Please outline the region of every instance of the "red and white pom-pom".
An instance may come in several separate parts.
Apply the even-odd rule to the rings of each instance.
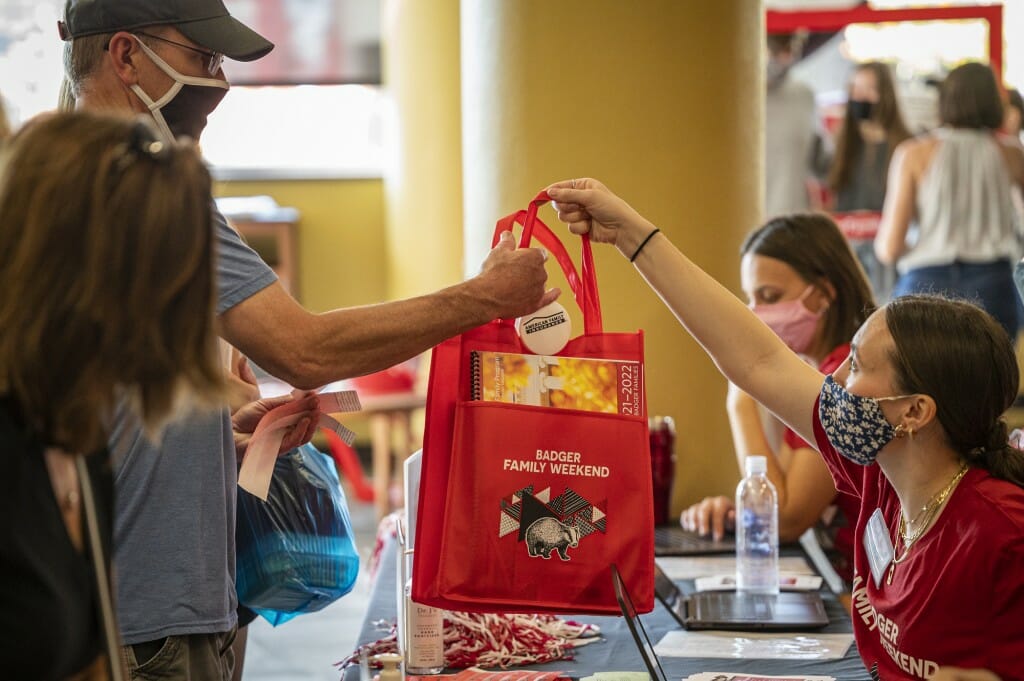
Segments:
[[[596,626],[564,621],[550,615],[506,614],[489,614],[453,612],[446,613],[445,632],[446,665],[453,668],[478,667],[507,667],[541,663],[564,659],[573,659],[572,648],[593,641],[599,632]]]
[[[375,544],[367,563],[369,577],[371,585],[376,577],[385,544],[394,541],[397,534],[398,523],[402,522],[403,529],[406,521],[404,511],[394,511],[383,518],[378,525],[375,540]]]
[[[447,668],[502,668],[573,659],[572,649],[598,640],[600,631],[598,626],[563,620],[551,615],[509,614],[491,614],[456,612],[446,612],[444,626],[445,662]],[[336,664],[343,670],[364,656],[368,657],[385,652],[398,652],[396,636],[393,632],[382,639],[362,646],[346,659]]]

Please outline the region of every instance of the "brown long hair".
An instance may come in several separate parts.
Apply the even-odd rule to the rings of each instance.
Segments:
[[[874,74],[880,99],[875,107],[874,118],[885,130],[889,159],[898,144],[911,136],[903,118],[896,95],[894,83],[889,66],[881,62],[865,62],[855,67],[855,72],[869,71]],[[853,109],[848,105],[838,134],[835,157],[829,173],[828,184],[835,191],[845,188],[851,180],[854,164],[864,151],[864,143],[858,122],[853,116]]]
[[[213,234],[209,174],[193,146],[160,143],[149,126],[141,121],[82,113],[60,113],[33,120],[11,139],[0,163],[0,300],[0,391],[13,401],[30,429],[46,443],[74,451],[93,451],[105,445],[107,422],[116,399],[124,392],[134,401],[147,426],[152,428],[169,415],[185,388],[206,402],[223,396],[224,380],[217,354],[214,313]]]
[[[876,308],[869,283],[862,267],[852,252],[848,243],[833,220],[823,213],[799,213],[775,217],[748,235],[741,247],[741,256],[750,253],[780,260],[790,266],[807,282],[817,285],[823,279],[829,282],[835,290],[835,297],[826,310],[823,334],[829,348],[834,348],[851,340],[854,334]]]
[[[1024,454],[1008,445],[1007,426],[1002,417],[1013,403],[1018,391],[1019,373],[1013,346],[1008,335],[998,322],[980,308],[967,302],[930,295],[911,295],[895,299],[885,306],[885,320],[894,342],[890,357],[896,376],[896,389],[899,394],[921,393],[931,396],[936,404],[938,421],[942,426],[950,446],[961,454],[970,464],[984,469],[994,476],[1024,487]]]

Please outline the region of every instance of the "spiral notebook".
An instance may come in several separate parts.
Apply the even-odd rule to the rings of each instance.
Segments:
[[[636,361],[539,355],[474,350],[471,354],[472,400],[478,400],[636,416],[644,415],[642,363]]]

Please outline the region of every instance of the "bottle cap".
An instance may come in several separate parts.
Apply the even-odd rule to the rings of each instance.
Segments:
[[[674,434],[675,432],[675,426],[673,417],[669,416],[660,416],[656,415],[648,417],[648,424],[649,430],[658,430],[663,428]]]
[[[767,469],[767,459],[763,456],[747,456],[745,462],[746,475],[748,476],[760,474],[765,474]]]
[[[533,353],[543,355],[555,355],[564,348],[571,336],[571,323],[568,314],[563,306],[556,301],[541,308],[532,314],[519,318],[516,323],[517,331],[524,345]]]
[[[383,668],[379,675],[379,681],[402,681],[403,677],[398,665],[402,662],[402,656],[394,653],[386,653],[372,656],[376,661],[381,663]]]

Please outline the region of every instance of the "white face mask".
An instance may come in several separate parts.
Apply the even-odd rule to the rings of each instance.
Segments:
[[[183,135],[198,140],[206,124],[207,118],[225,96],[230,87],[227,81],[221,79],[187,76],[178,72],[161,58],[137,36],[132,36],[155,65],[176,82],[158,99],[154,100],[137,84],[133,84],[129,87],[147,107],[156,122],[158,128],[169,142]]]

